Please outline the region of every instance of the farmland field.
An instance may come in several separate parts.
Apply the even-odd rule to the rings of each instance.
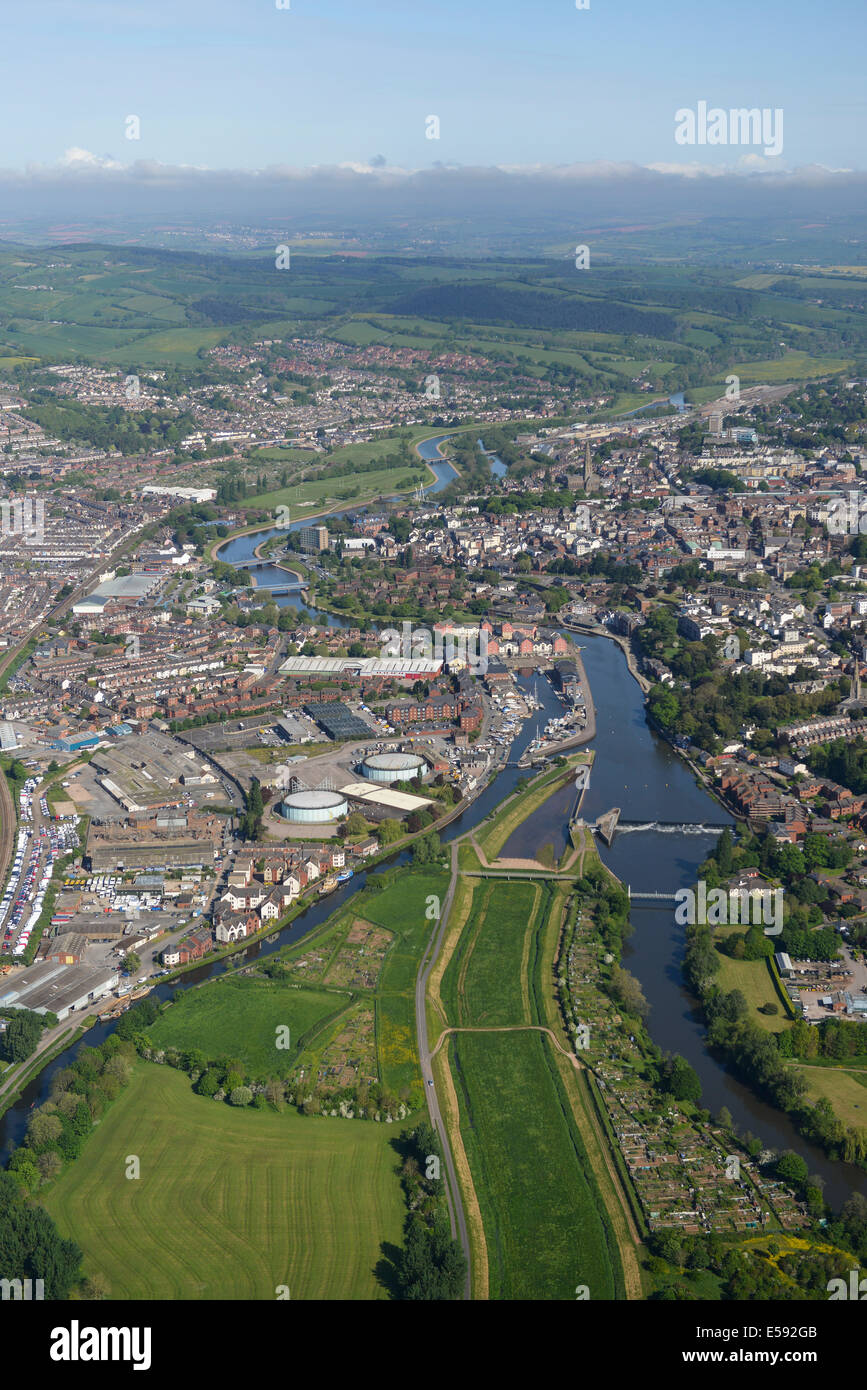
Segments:
[[[386,1298],[376,1275],[382,1241],[400,1244],[404,1211],[390,1126],[228,1107],[192,1094],[187,1077],[169,1068],[139,1062],[128,1087],[110,1109],[80,1155],[52,1187],[44,1202],[63,1234],[76,1240],[84,1251],[85,1272],[103,1274],[115,1299],[196,1300],[200,1299],[275,1300],[277,1285],[288,1286],[292,1300]],[[124,1161],[132,1153],[140,1158],[141,1179],[127,1180]]]
[[[489,1263],[490,1296],[495,1299],[574,1300],[577,1285],[587,1285],[591,1301],[623,1297],[623,1279],[616,1243],[552,1056],[550,1039],[538,1032],[512,1031],[499,1033],[457,1034],[451,1039],[449,1060],[459,1099],[461,1131],[483,1219]]]

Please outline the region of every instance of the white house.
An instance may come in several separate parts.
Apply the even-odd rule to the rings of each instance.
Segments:
[[[246,919],[240,919],[233,921],[223,920],[218,922],[215,929],[216,941],[223,943],[234,942],[244,938],[247,934],[247,926]]]

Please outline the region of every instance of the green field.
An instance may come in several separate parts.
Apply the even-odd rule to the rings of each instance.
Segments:
[[[270,1300],[280,1285],[288,1286],[291,1300],[361,1300],[387,1297],[376,1273],[383,1242],[400,1244],[405,1208],[397,1174],[392,1126],[228,1107],[192,1094],[187,1077],[169,1068],[139,1062],[128,1087],[110,1109],[80,1155],[53,1186],[44,1202],[64,1236],[74,1238],[83,1249],[86,1274],[100,1273],[108,1280],[111,1298],[159,1300]],[[126,1179],[126,1157],[139,1156],[141,1178]]]
[[[764,257],[751,239],[748,260],[728,249],[725,266],[691,265],[696,247],[690,230],[668,230],[662,258],[654,236],[631,234],[618,241],[617,261],[598,261],[591,277],[576,277],[569,261],[571,248],[554,240],[547,256],[419,258],[404,262],[391,256],[345,257],[336,241],[323,256],[295,241],[291,276],[274,276],[271,253],[196,257],[154,248],[87,245],[66,248],[61,266],[51,248],[0,249],[0,357],[67,361],[76,356],[122,366],[198,365],[212,346],[237,340],[240,325],[256,338],[280,339],[317,334],[358,347],[372,343],[484,355],[541,379],[550,370],[574,371],[576,379],[614,391],[616,408],[626,409],[636,371],[648,365],[661,385],[682,385],[683,367],[671,344],[688,352],[687,365],[713,369],[721,381],[734,369],[745,382],[797,379],[834,371],[864,350],[861,268],[843,266],[842,247],[829,241],[820,274],[755,272]],[[806,247],[795,234],[787,242],[787,253],[804,264]],[[31,291],[26,282],[50,278],[51,290]],[[780,341],[793,351],[778,357]]]
[[[527,975],[524,965],[526,938],[537,930],[540,904],[547,903],[547,890],[531,882],[508,882],[488,881],[476,890],[471,914],[444,975],[443,996],[450,1023],[456,1026],[496,1026],[530,1022],[526,985]]]
[[[617,1247],[545,1035],[535,1032],[459,1034],[452,1038],[449,1059],[459,1098],[461,1130],[481,1210],[488,1253],[491,1299],[574,1300],[578,1285],[587,1286],[592,1301],[623,1297],[623,1283]]]
[[[432,894],[443,901],[449,880],[445,873],[417,872],[402,875],[389,887],[378,893],[366,894],[357,906],[364,919],[395,933],[379,979],[376,1008],[377,1050],[382,1081],[386,1087],[400,1095],[415,1086],[417,1101],[421,1075],[416,1040],[414,990],[421,955],[435,923],[425,916],[427,900]]]
[[[807,1098],[813,1105],[821,1096],[830,1101],[835,1114],[845,1125],[864,1130],[867,1125],[867,1077],[857,1069],[850,1071],[843,1065],[836,1067],[819,1067],[798,1061],[797,1069],[807,1084]]]
[[[343,992],[296,988],[266,980],[223,977],[202,987],[185,991],[147,1031],[152,1041],[158,1047],[174,1046],[182,1050],[202,1049],[211,1061],[221,1057],[240,1059],[250,1077],[261,1080],[285,1076],[298,1054],[299,1046],[311,1029],[350,1002],[350,995]],[[276,1049],[277,1029],[282,1026],[290,1027],[291,1049]]]
[[[789,1021],[771,975],[769,966],[765,959],[753,961],[737,960],[721,952],[717,952],[720,968],[715,980],[725,993],[736,989],[742,992],[748,1004],[750,1019],[766,1031],[778,1033],[789,1026]],[[732,935],[739,935],[746,929],[740,926],[722,926],[713,930],[720,941]],[[776,1003],[778,1011],[776,1015],[767,1015],[760,1012],[761,1006],[767,1003]]]
[[[430,480],[429,472],[416,462],[389,469],[381,469],[350,476],[329,477],[293,485],[257,495],[239,503],[239,507],[252,510],[275,509],[283,503],[292,509],[293,504],[322,502],[326,503],[350,500],[354,501],[412,489],[420,482],[427,484]],[[328,461],[332,462],[337,458],[336,453]]]
[[[380,891],[367,890],[301,942],[280,951],[276,958],[290,967],[313,949],[331,962],[343,944],[351,924],[359,918],[394,933],[375,988],[370,994],[305,983],[300,972],[286,981],[242,976],[224,976],[183,993],[148,1029],[148,1037],[156,1048],[201,1049],[210,1059],[237,1059],[252,1080],[284,1079],[298,1065],[315,1075],[323,1052],[336,1031],[330,1022],[339,1015],[341,1027],[353,1002],[361,998],[374,1003],[376,1026],[376,1063],[383,1086],[414,1109],[422,1102],[422,1087],[415,1026],[414,987],[421,955],[435,922],[425,915],[429,896],[445,897],[449,877],[442,871],[404,871]],[[282,1025],[290,1028],[291,1049],[276,1048],[277,1030]]]

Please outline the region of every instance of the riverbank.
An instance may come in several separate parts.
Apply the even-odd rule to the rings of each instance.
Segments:
[[[295,529],[299,526],[321,518],[362,509],[383,501],[390,497],[410,497],[415,489],[395,489],[361,499],[349,506],[342,500],[335,500],[331,505],[313,510],[304,509],[304,515],[288,529]],[[475,423],[451,429],[445,435],[440,428],[413,441],[412,447],[432,479],[424,493],[443,481],[436,472],[431,459],[424,456],[420,446],[447,437],[462,430],[479,428]],[[268,531],[276,529],[266,522],[259,521],[246,526],[239,527],[223,537],[218,537],[205,548],[205,559],[211,563],[219,560],[218,550],[235,540],[259,531]],[[457,471],[444,455],[439,454],[442,465],[449,468],[458,476]]]
[[[636,658],[630,642],[619,634],[612,633],[608,629],[582,624],[564,622],[560,625],[567,631],[595,637],[603,637],[617,644],[624,653],[629,671],[636,681],[643,694],[647,695],[652,687],[652,683],[640,672]]]

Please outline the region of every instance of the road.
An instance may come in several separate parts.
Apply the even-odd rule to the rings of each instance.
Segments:
[[[468,1264],[463,1299],[471,1298],[471,1254],[465,1215],[447,1130],[443,1121],[435,1086],[427,1083],[433,1080],[432,1060],[428,1042],[426,1011],[426,989],[431,970],[440,950],[458,882],[458,846],[454,841],[451,846],[451,875],[446,897],[443,904],[438,925],[421,961],[416,983],[415,1000],[418,1049],[430,1120],[440,1139],[446,1168],[447,1180],[446,1189],[453,1237],[458,1237]]]

